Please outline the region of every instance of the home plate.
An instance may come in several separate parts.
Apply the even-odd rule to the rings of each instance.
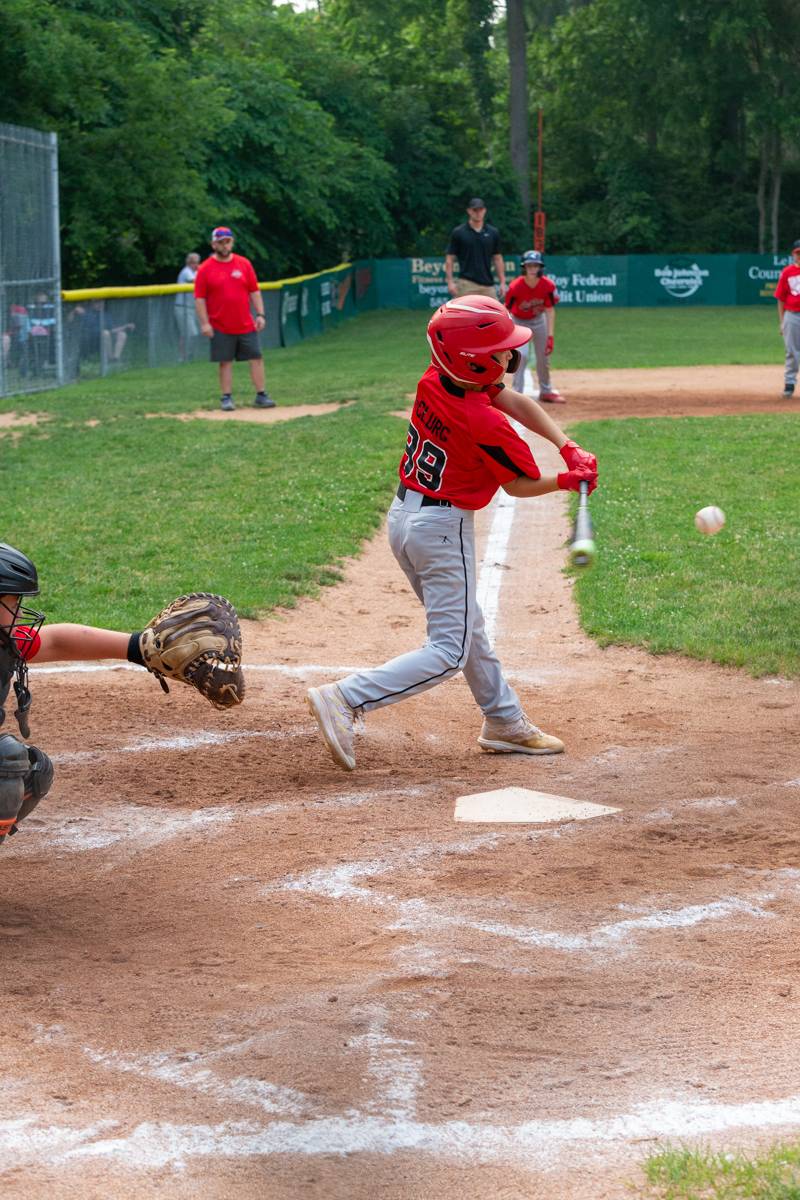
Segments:
[[[595,817],[617,813],[620,809],[574,799],[566,796],[549,794],[518,787],[509,787],[503,789],[457,797],[454,816],[456,821],[482,823],[541,823],[590,819]]]

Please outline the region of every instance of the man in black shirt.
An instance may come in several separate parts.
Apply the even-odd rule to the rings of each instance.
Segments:
[[[504,260],[500,250],[500,236],[496,227],[485,223],[486,206],[483,200],[477,197],[470,200],[467,209],[468,221],[454,228],[451,233],[445,259],[445,272],[448,291],[453,298],[473,293],[496,297],[492,274],[492,264],[496,271],[501,299],[505,294],[506,289]],[[453,278],[454,263],[458,258],[460,275],[457,281]]]

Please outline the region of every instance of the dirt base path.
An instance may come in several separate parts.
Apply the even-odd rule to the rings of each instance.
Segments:
[[[249,695],[239,712],[218,715],[178,688],[167,699],[141,670],[35,671],[33,732],[58,761],[55,792],[2,852],[3,1058],[0,1188],[5,1199],[104,1197],[451,1200],[492,1197],[595,1200],[630,1196],[638,1161],[667,1139],[739,1146],[800,1129],[798,956],[800,755],[797,684],[629,650],[598,648],[578,630],[569,582],[560,572],[567,529],[564,498],[558,495],[482,514],[482,541],[510,520],[509,554],[495,535],[481,568],[487,615],[501,656],[534,721],[565,738],[567,753],[550,759],[482,755],[475,742],[481,719],[462,680],[369,716],[352,776],[336,770],[318,739],[304,703],[306,686],[412,647],[423,635],[422,614],[379,535],[334,590],[246,631]],[[555,826],[463,826],[452,820],[457,795],[517,785],[619,807],[618,815]],[[571,389],[559,419],[601,414]],[[698,398],[671,389],[661,400],[695,412]]]

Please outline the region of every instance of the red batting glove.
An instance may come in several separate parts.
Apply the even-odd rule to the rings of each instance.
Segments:
[[[554,337],[551,335],[549,335],[546,340],[545,353],[548,356],[552,354],[554,347]]]
[[[558,488],[562,490],[570,490],[579,492],[581,482],[587,482],[589,495],[593,492],[597,485],[597,471],[581,467],[557,475]]]
[[[585,467],[597,474],[597,461],[594,455],[584,450],[571,439],[561,447],[560,453],[567,466],[571,470]]]

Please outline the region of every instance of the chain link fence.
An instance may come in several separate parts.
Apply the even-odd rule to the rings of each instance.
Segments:
[[[57,135],[8,124],[0,124],[0,396],[32,391],[63,383],[64,373],[59,236]]]

